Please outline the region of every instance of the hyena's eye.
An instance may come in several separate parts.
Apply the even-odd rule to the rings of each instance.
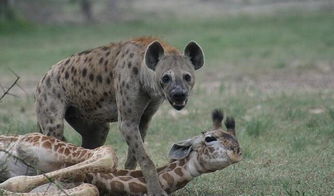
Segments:
[[[161,80],[162,80],[163,84],[164,82],[165,84],[170,82],[171,80],[171,76],[167,74],[163,76]]]
[[[189,74],[184,74],[183,78],[184,78],[185,81],[190,82],[191,80],[191,75]]]

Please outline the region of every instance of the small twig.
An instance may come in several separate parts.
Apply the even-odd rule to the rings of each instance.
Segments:
[[[42,175],[51,183],[55,184],[57,188],[67,196],[69,196],[66,192],[61,186],[56,183],[55,183],[53,179],[48,177],[45,173],[44,175],[45,171],[44,173],[43,171],[36,168],[28,163],[24,160],[19,157],[18,157],[15,155],[14,155],[8,151],[6,150],[0,149],[0,152],[3,152],[16,159],[20,161],[27,166],[32,168],[36,170],[37,171],[42,172]]]
[[[16,80],[12,83],[10,87],[6,89],[6,90],[0,98],[1,101],[8,93],[9,95],[9,92],[16,84],[20,78],[15,72],[13,72],[16,77]]]
[[[16,85],[16,86],[20,88],[26,95],[28,94],[26,90],[22,87],[21,86],[18,82]],[[9,72],[13,72],[11,73],[13,74],[17,77],[20,77],[15,73],[17,72],[14,72],[11,68],[7,68],[11,71]]]
[[[0,83],[0,87],[3,92],[7,91],[6,90]],[[7,93],[7,95],[12,95],[10,96],[19,97],[16,95],[11,93]],[[17,84],[18,86],[18,83]]]

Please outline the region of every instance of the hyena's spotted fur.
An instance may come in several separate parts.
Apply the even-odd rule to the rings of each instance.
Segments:
[[[146,154],[143,144],[148,124],[162,102],[167,99],[175,109],[181,110],[185,105],[189,94],[194,84],[194,70],[199,69],[204,63],[203,52],[195,42],[189,42],[182,55],[177,49],[158,39],[149,37],[142,37],[128,41],[110,44],[90,50],[81,52],[59,62],[52,67],[38,84],[36,95],[36,107],[38,122],[42,133],[59,139],[63,139],[64,118],[82,137],[82,146],[88,148],[94,148],[104,144],[109,130],[109,123],[118,121],[121,132],[129,147],[126,168],[135,168],[137,159],[141,167],[148,185],[149,193],[159,195],[164,193],[160,187],[154,164]]]

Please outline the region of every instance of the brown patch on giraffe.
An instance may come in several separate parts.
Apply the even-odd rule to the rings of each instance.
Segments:
[[[114,177],[114,176],[108,173],[109,174],[100,173],[100,176],[105,179],[110,179]]]
[[[73,158],[74,157],[78,157],[77,156],[80,152],[75,151],[75,152],[72,153]]]
[[[56,150],[56,151],[60,148],[64,146],[64,144],[62,143],[56,143],[56,145],[54,145],[54,150]]]
[[[135,193],[142,193],[147,191],[145,186],[141,184],[135,182],[131,182],[130,184],[129,182],[129,186],[130,192]]]
[[[176,168],[174,172],[179,176],[181,177],[185,174],[183,173],[181,168],[177,168],[177,170]]]
[[[33,137],[31,141],[34,143],[36,143],[42,138],[40,136],[36,136],[34,137]]]
[[[208,148],[208,152],[209,150],[211,154],[212,153],[216,150],[212,147],[210,145]]]
[[[132,171],[128,174],[131,176],[135,178],[142,177],[143,176],[142,171],[138,170],[134,170],[136,171]]]
[[[103,190],[106,191],[107,189],[106,185],[105,184],[105,183],[98,181],[97,181],[93,184],[97,186],[99,190]]]
[[[49,139],[45,136],[42,136],[41,139],[42,142],[47,140]]]
[[[62,154],[64,152],[65,148],[63,147],[59,149],[58,152]]]
[[[181,166],[185,165],[186,162],[185,159],[181,159],[179,162],[179,166]]]
[[[90,152],[87,150],[82,150],[80,154],[80,158],[81,158],[87,154],[87,152]]]
[[[178,165],[176,163],[172,163],[168,168],[172,170]]]
[[[64,153],[67,157],[70,153],[70,151],[67,147],[64,152]]]
[[[112,181],[110,184],[111,190],[123,190],[124,188],[124,184],[122,182],[116,181]]]
[[[117,170],[114,174],[117,176],[124,176],[128,174],[128,170]]]
[[[146,183],[146,182],[144,178],[145,177],[141,177],[137,178],[140,182],[145,183]]]
[[[45,141],[47,142],[44,142],[42,146],[45,148],[50,149],[51,149],[51,145],[52,146],[50,142],[49,141]]]
[[[174,182],[174,179],[170,174],[166,173],[162,175],[162,178],[166,180],[167,184],[170,186],[172,186]]]
[[[176,187],[179,189],[185,186],[189,181],[185,180],[183,181],[177,182]]]

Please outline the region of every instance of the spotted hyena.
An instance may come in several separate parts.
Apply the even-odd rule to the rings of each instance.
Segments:
[[[185,48],[183,54],[173,47],[162,40],[150,37],[141,37],[118,43],[111,43],[107,45],[78,53],[59,62],[52,67],[38,84],[36,95],[36,104],[37,118],[42,133],[59,139],[63,139],[64,118],[82,137],[82,146],[86,148],[95,148],[104,144],[109,130],[109,122],[118,122],[120,130],[128,145],[128,155],[125,167],[131,169],[136,167],[137,160],[143,171],[148,184],[149,193],[162,194],[154,164],[144,150],[143,143],[150,120],[164,100],[167,99],[175,109],[180,110],[185,107],[191,90],[195,81],[194,71],[202,67],[204,63],[204,57],[201,48],[194,42],[190,42]]]

